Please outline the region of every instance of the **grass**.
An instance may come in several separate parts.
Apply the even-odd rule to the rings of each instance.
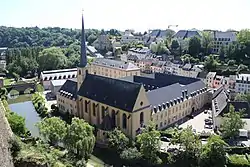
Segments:
[[[88,159],[88,164],[90,164],[95,167],[98,166],[96,167],[101,167],[105,165],[105,163],[101,160],[95,156],[93,155],[92,154],[89,160]]]
[[[24,95],[20,95],[16,98],[14,99],[10,99],[6,100],[8,101],[8,105],[9,104],[19,103],[27,101],[31,101],[32,95],[33,94],[28,94]]]
[[[4,86],[10,85],[14,80],[13,78],[5,78],[4,81]]]

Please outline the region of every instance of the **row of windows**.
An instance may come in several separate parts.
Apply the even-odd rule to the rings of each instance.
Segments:
[[[122,119],[122,125],[123,129],[126,129],[127,127],[127,115],[124,113],[123,112]],[[108,109],[109,108],[105,108],[103,105],[101,108],[101,117],[103,118],[107,115],[109,114]],[[114,110],[112,110],[111,114],[111,118],[113,122],[115,125],[116,127],[116,111]],[[96,116],[96,104],[94,103],[92,103],[92,109],[93,113],[92,111],[93,116]],[[144,115],[142,111],[140,114],[140,118],[139,123],[142,124],[143,124],[144,120]],[[87,114],[89,110],[88,106],[89,107],[88,103],[85,99],[85,111]],[[119,112],[118,110],[117,112]]]
[[[46,77],[45,76],[44,81],[48,80],[52,80],[53,78],[53,80],[62,79],[66,79],[75,78],[76,76],[74,73],[71,77],[71,75],[65,76],[67,75],[62,76],[58,76],[57,78],[57,76],[51,77]]]
[[[216,41],[218,40],[219,41],[230,41],[230,38],[215,38],[215,42]]]
[[[246,92],[244,91],[250,92],[250,89],[238,88],[238,91],[241,92]]]
[[[246,87],[250,88],[250,85],[244,84],[238,84],[239,87]]]

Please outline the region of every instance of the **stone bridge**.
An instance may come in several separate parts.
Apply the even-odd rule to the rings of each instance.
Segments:
[[[20,95],[23,94],[25,94],[26,89],[27,90],[31,90],[31,93],[35,92],[36,88],[36,84],[34,83],[20,83],[22,84],[9,85],[5,87],[7,90],[9,94],[10,92],[10,91],[14,90],[18,91]]]

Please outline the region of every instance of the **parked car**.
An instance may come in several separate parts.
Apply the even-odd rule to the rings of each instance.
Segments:
[[[213,125],[213,122],[212,121],[208,121],[204,123],[207,125]]]
[[[208,129],[212,129],[214,127],[211,125],[205,124],[204,128]]]
[[[207,114],[208,112],[208,110],[205,110],[204,113]]]
[[[161,137],[160,140],[166,142],[170,142],[170,139],[166,137]]]

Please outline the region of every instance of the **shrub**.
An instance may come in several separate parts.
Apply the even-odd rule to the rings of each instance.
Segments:
[[[229,161],[227,166],[230,167],[250,167],[250,164],[248,160],[247,160],[245,155],[239,155],[235,154],[230,156],[229,157]]]

